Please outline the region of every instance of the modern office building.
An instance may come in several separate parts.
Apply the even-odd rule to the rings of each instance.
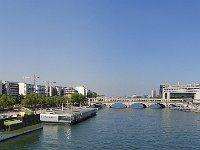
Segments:
[[[20,95],[24,95],[25,96],[29,94],[34,93],[34,85],[32,84],[23,83],[19,83],[19,93]]]
[[[59,86],[55,86],[55,92],[57,96],[63,96],[64,95],[64,91],[63,87]]]
[[[56,96],[57,94],[57,90],[55,86],[45,86],[46,90],[46,95],[49,96]]]
[[[183,85],[177,84],[171,85],[167,84],[163,84],[161,85],[160,86],[160,95],[163,99],[178,98],[187,98],[200,99],[200,84],[191,84]]]
[[[46,86],[44,85],[35,85],[35,93],[41,95],[46,95]]]
[[[14,96],[18,96],[19,94],[19,86],[18,82],[3,81],[2,84],[2,94],[7,95]]]
[[[73,88],[79,92],[77,93],[83,94],[81,95],[87,96],[88,90],[88,89],[83,86],[76,86],[78,87]]]
[[[71,87],[68,88],[66,87],[63,88],[64,92],[64,96],[69,97],[67,98],[71,98],[71,95],[74,93],[78,93],[78,91]]]

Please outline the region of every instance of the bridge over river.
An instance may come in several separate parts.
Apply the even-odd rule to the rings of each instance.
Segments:
[[[103,97],[98,97],[96,98],[89,98],[88,101],[90,106],[93,105],[107,105],[105,106],[109,107],[114,104],[119,103],[125,104],[128,107],[133,104],[135,103],[139,103],[143,104],[147,107],[148,107],[153,104],[160,104],[166,107],[169,107],[171,105],[179,105],[184,103],[184,99],[166,99],[150,98],[121,98],[115,97],[117,98],[112,97],[108,97],[102,98]]]

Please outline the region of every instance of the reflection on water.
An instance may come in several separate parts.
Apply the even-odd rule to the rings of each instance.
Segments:
[[[67,140],[71,141],[71,126],[70,125],[66,125],[64,129],[65,132],[64,132],[67,139]]]
[[[21,135],[23,136],[18,136],[18,137],[7,140],[0,143],[0,150],[18,150],[27,149],[31,146],[35,144],[37,144],[38,141],[40,141],[42,130],[38,130],[27,134]]]
[[[76,125],[71,126],[65,125],[44,125],[44,129],[30,134],[1,143],[0,144],[0,150],[45,150],[59,150],[63,149],[76,150],[83,150],[81,149],[92,150],[112,149],[121,150],[131,149],[148,150],[180,150],[178,149],[185,150],[200,149],[200,114],[198,113],[175,111],[177,110],[161,109],[152,109],[148,108],[144,109],[133,109],[129,108],[125,109],[115,109],[109,108],[98,111],[98,115]]]

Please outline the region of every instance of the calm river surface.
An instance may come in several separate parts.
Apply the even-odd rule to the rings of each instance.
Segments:
[[[44,125],[44,129],[16,138],[0,143],[0,150],[58,150],[62,149],[77,150],[81,149],[90,150],[114,149],[127,150],[125,149],[158,150],[191,150],[193,149],[200,150],[200,113],[186,112],[166,109],[153,109],[147,108],[145,109],[101,109],[96,116],[79,124],[71,126],[61,125]]]

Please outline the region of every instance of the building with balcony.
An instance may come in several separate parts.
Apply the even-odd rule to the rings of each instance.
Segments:
[[[167,84],[163,84],[161,85],[160,86],[160,95],[163,99],[178,98],[185,98],[200,99],[200,84],[191,84],[183,85],[177,84],[171,85]]]
[[[78,91],[71,87],[68,88],[66,87],[63,88],[64,92],[64,96],[70,98],[72,97],[70,96],[74,93],[78,93]]]
[[[46,95],[46,86],[44,85],[35,85],[35,93],[41,95]]]
[[[24,95],[25,96],[29,94],[34,93],[34,85],[32,84],[23,83],[19,83],[19,93],[20,95]]]
[[[2,93],[3,95],[18,96],[19,94],[19,86],[18,82],[3,81],[2,84]]]
[[[46,90],[46,95],[49,96],[57,96],[57,90],[55,86],[45,86]]]

